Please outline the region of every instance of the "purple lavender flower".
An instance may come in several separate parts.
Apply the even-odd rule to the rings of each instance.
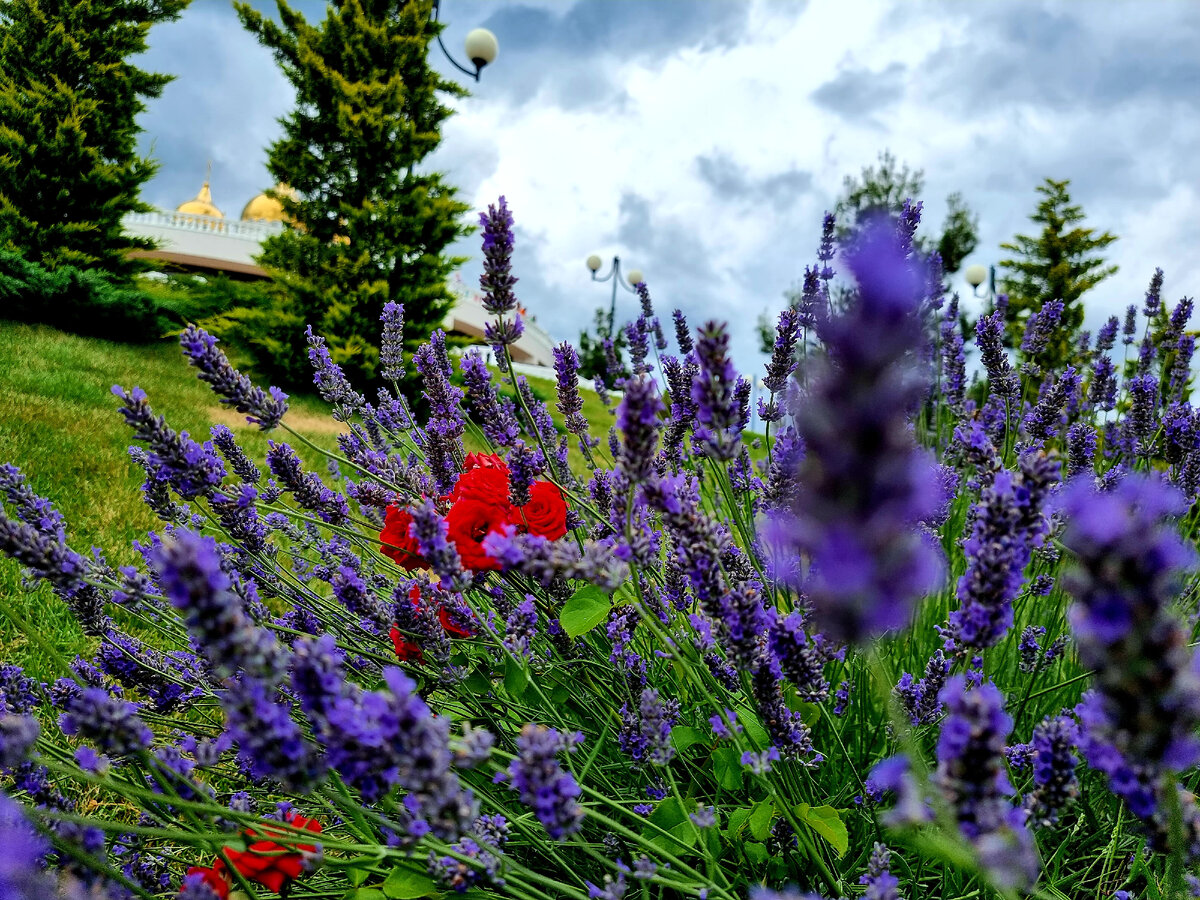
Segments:
[[[1023,425],[1028,439],[1032,445],[1039,446],[1056,434],[1060,425],[1064,406],[1073,402],[1079,388],[1080,379],[1074,366],[1069,366],[1053,381],[1046,380],[1042,384],[1042,394],[1034,409],[1024,418]]]
[[[814,376],[808,397],[798,411],[797,429],[807,452],[799,468],[800,489],[788,512],[773,514],[765,540],[785,554],[805,553],[811,564],[802,588],[812,603],[814,627],[836,642],[857,642],[907,623],[912,603],[937,583],[942,571],[938,550],[917,532],[917,524],[934,514],[939,501],[936,471],[932,459],[914,445],[907,421],[928,387],[916,374],[914,349],[923,343],[922,326],[917,314],[923,275],[903,255],[890,228],[873,227],[862,232],[849,262],[859,286],[845,313],[822,324],[820,331],[831,365]]]
[[[903,900],[899,892],[899,880],[889,871],[890,859],[890,851],[884,844],[877,842],[873,846],[866,873],[859,878],[859,883],[865,886],[864,900]]]
[[[645,361],[649,352],[648,333],[648,325],[644,316],[626,325],[624,331],[631,359],[631,367],[634,377],[639,377],[648,373],[653,368]]]
[[[489,205],[487,212],[479,214],[483,235],[482,246],[484,257],[483,271],[480,277],[480,284],[483,294],[483,307],[491,314],[501,316],[516,309],[517,302],[512,290],[517,280],[511,273],[511,258],[513,250],[513,218],[507,206],[505,197],[501,195],[497,205]]]
[[[998,310],[978,318],[976,329],[977,333],[977,343],[981,356],[981,360],[988,375],[990,393],[995,396],[1012,402],[1018,397],[1019,391],[1018,379],[1012,369],[1002,343],[1004,324],[1003,317]]]
[[[1013,624],[1012,602],[1020,591],[1024,570],[1046,529],[1041,507],[1052,483],[1046,458],[1038,454],[1022,455],[1020,474],[1002,469],[983,489],[971,535],[963,547],[968,565],[957,587],[960,608],[950,614],[948,649],[960,654],[969,649],[982,649],[996,644]]]
[[[1164,771],[1185,769],[1200,760],[1200,744],[1193,735],[1200,718],[1200,678],[1196,656],[1188,646],[1188,632],[1169,607],[1183,570],[1195,559],[1168,521],[1185,510],[1179,494],[1161,480],[1130,474],[1106,493],[1097,493],[1087,483],[1075,482],[1064,490],[1061,503],[1068,522],[1063,540],[1078,560],[1078,569],[1067,578],[1067,587],[1077,600],[1069,615],[1081,663],[1094,671],[1094,688],[1077,710],[1085,729],[1079,744],[1091,766],[1108,775],[1113,790],[1129,803],[1132,812],[1150,824],[1153,833],[1164,831],[1163,820],[1154,821],[1161,794],[1174,787],[1163,780]]]
[[[776,337],[771,359],[767,365],[766,374],[763,379],[763,385],[773,394],[767,406],[764,421],[778,421],[782,416],[774,396],[785,388],[790,377],[797,367],[796,350],[799,327],[799,316],[795,309],[788,307],[780,313],[776,330]]]
[[[676,339],[678,345],[681,353],[685,356],[689,355],[693,349],[693,343],[686,318],[681,310],[675,309],[673,312],[673,319],[675,327]]]
[[[619,710],[622,723],[617,739],[621,750],[630,756],[635,765],[667,765],[674,756],[674,748],[670,741],[670,730],[679,722],[680,702],[674,699],[662,700],[657,690],[646,686],[641,692],[637,707],[632,710],[628,701]]]
[[[956,294],[947,306],[939,327],[942,346],[942,360],[943,378],[942,391],[951,409],[957,414],[961,415],[965,397],[965,364],[964,343],[959,321],[959,302]]]
[[[1123,339],[1123,344],[1128,346],[1134,343],[1137,327],[1137,315],[1138,311],[1135,304],[1130,304],[1127,308],[1122,329]]]
[[[444,332],[439,328],[433,332],[428,342],[419,349],[414,360],[430,405],[430,418],[425,430],[423,449],[439,494],[449,494],[457,481],[463,456],[462,435],[466,426],[466,418],[461,407],[464,392],[451,383],[451,368],[446,349]]]
[[[617,409],[617,426],[623,437],[617,462],[619,470],[627,485],[637,485],[648,480],[654,471],[654,459],[663,407],[654,381],[649,378],[633,378],[626,383],[624,396]]]
[[[565,736],[545,726],[528,723],[522,729],[517,741],[518,755],[509,765],[506,773],[497,773],[496,782],[507,780],[512,790],[518,793],[521,802],[531,808],[551,839],[559,840],[578,831],[582,824],[584,812],[577,799],[582,791],[571,774],[563,769],[556,757],[559,752],[574,752],[580,739],[579,735]]]
[[[288,395],[275,387],[269,388],[269,395],[234,368],[224,353],[216,347],[217,339],[194,325],[188,325],[180,336],[180,345],[190,364],[198,369],[200,379],[209,384],[224,404],[231,405],[239,412],[247,414],[247,421],[257,425],[265,432],[277,426],[288,409]]]
[[[1108,356],[1100,356],[1096,361],[1093,367],[1089,389],[1089,401],[1101,410],[1108,411],[1112,410],[1116,406],[1117,383],[1115,368],[1114,364]]]
[[[9,771],[21,765],[26,759],[35,745],[40,732],[40,726],[33,716],[25,714],[0,714],[0,771]]]
[[[1030,812],[1033,825],[1050,826],[1057,822],[1059,813],[1078,795],[1079,787],[1075,771],[1079,761],[1074,752],[1079,732],[1078,723],[1066,716],[1045,719],[1035,727],[1031,743],[1034,789],[1026,799],[1026,805]]]
[[[1029,316],[1021,345],[1022,353],[1029,359],[1033,359],[1043,353],[1057,330],[1061,321],[1065,304],[1060,300],[1051,300],[1044,303],[1041,309]]]
[[[533,595],[526,594],[524,599],[515,607],[505,621],[503,646],[515,655],[528,657],[532,656],[532,641],[536,637],[538,616]]]
[[[951,809],[960,832],[975,848],[984,867],[998,886],[1009,889],[1033,884],[1040,869],[1032,837],[1025,824],[1025,812],[1012,805],[1013,789],[1005,770],[1005,743],[1013,722],[1004,711],[1004,697],[992,683],[986,682],[971,690],[963,676],[953,676],[940,695],[948,713],[937,743],[938,764],[934,780]]]
[[[65,734],[76,735],[96,742],[106,754],[116,757],[127,756],[149,748],[154,735],[139,717],[139,708],[136,704],[113,697],[107,690],[99,687],[78,688],[71,679],[61,679],[70,686],[60,692],[64,711],[59,720],[60,727]]]
[[[332,417],[338,422],[349,422],[356,416],[364,414],[367,404],[365,397],[354,390],[341,368],[333,360],[327,348],[324,338],[315,334],[310,324],[306,329],[305,334],[309,346],[308,357],[314,371],[314,382],[321,397],[333,406]]]
[[[43,900],[58,896],[55,874],[45,871],[43,861],[50,847],[27,820],[20,806],[0,791],[0,845],[5,849],[0,855],[0,895],[9,900]]]
[[[1088,472],[1094,473],[1094,461],[1097,442],[1097,435],[1094,427],[1087,423],[1081,422],[1073,425],[1068,429],[1068,456],[1067,479],[1072,479],[1081,474]]]
[[[1118,317],[1114,316],[1110,316],[1106,321],[1105,325],[1101,327],[1097,334],[1096,347],[1096,352],[1102,354],[1106,353],[1112,349],[1115,344],[1117,334],[1120,324]]]
[[[701,327],[695,352],[699,367],[699,374],[692,385],[691,392],[697,420],[693,441],[701,451],[715,459],[727,461],[736,458],[740,449],[740,417],[735,398],[737,374],[728,353],[728,335],[724,325],[711,320]]]
[[[430,566],[452,590],[463,590],[470,584],[470,576],[464,570],[456,547],[449,541],[447,525],[443,517],[439,515],[432,501],[425,499],[409,508],[413,520],[410,528],[412,536],[417,540],[422,557],[429,562]]]
[[[916,726],[933,724],[941,716],[943,707],[940,695],[951,669],[951,661],[947,660],[942,650],[937,650],[928,661],[924,670],[924,677],[917,681],[911,673],[904,673],[893,690],[893,694],[908,714],[911,723]]]
[[[1191,377],[1191,365],[1195,350],[1196,337],[1188,333],[1179,337],[1175,350],[1175,354],[1170,371],[1167,394],[1169,398],[1185,399],[1187,395],[1187,384]]]
[[[1130,396],[1130,407],[1124,425],[1125,436],[1133,445],[1133,452],[1140,456],[1149,456],[1152,450],[1152,439],[1155,426],[1155,414],[1158,404],[1158,378],[1151,374],[1133,376],[1127,383]]]
[[[269,441],[266,459],[268,467],[284,489],[291,493],[301,507],[313,512],[324,521],[334,524],[344,524],[350,517],[349,507],[344,497],[323,484],[317,473],[304,472],[300,458],[288,444]]]
[[[390,300],[384,305],[381,316],[383,326],[380,355],[380,374],[384,379],[394,383],[402,381],[404,376],[404,340],[403,335],[404,313],[403,305]]]
[[[1143,310],[1146,320],[1153,320],[1158,314],[1161,309],[1161,290],[1164,278],[1164,274],[1162,268],[1156,268],[1146,292]]]
[[[516,416],[516,406],[510,398],[499,395],[482,356],[477,349],[471,349],[459,359],[459,368],[466,386],[466,397],[476,420],[488,441],[496,447],[511,447],[517,439],[520,431]]]
[[[563,342],[553,349],[557,379],[558,410],[563,414],[567,430],[582,439],[588,439],[589,425],[587,421],[582,415],[583,401],[580,395],[578,381],[579,359],[575,349],[568,342]]]
[[[229,463],[234,472],[246,483],[257,483],[261,477],[260,471],[237,443],[232,431],[225,425],[214,425],[210,432],[213,443]]]
[[[138,438],[149,446],[148,459],[184,499],[210,495],[221,483],[226,473],[223,465],[209,442],[201,445],[192,440],[186,432],[177,433],[168,427],[163,417],[154,415],[144,391],[136,387],[129,393],[119,386],[114,386],[111,391],[126,404],[118,410]]]

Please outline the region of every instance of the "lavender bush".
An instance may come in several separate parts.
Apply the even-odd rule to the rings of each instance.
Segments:
[[[430,413],[420,422],[403,395],[359,393],[310,331],[315,383],[343,426],[326,480],[283,441],[252,461],[223,425],[204,440],[171,429],[139,388],[115,387],[160,529],[136,543],[141,564],[118,568],[70,546],[65,520],[11,465],[0,470],[0,547],[53,589],[93,640],[94,654],[66,661],[58,683],[37,684],[15,666],[0,667],[0,890],[4,898],[269,897],[405,900],[454,892],[529,900],[653,897],[1159,897],[1191,895],[1200,855],[1200,808],[1196,802],[1200,693],[1193,547],[1200,485],[1200,421],[1190,404],[1191,300],[1163,310],[1158,272],[1140,350],[1131,355],[1139,312],[1131,307],[1120,358],[1115,317],[1059,371],[1047,370],[1041,350],[1065,328],[1056,302],[1031,315],[1021,347],[1005,348],[1005,303],[964,334],[937,262],[913,249],[920,206],[861,230],[840,252],[845,290],[829,290],[839,258],[830,219],[799,305],[782,313],[760,407],[766,434],[749,435],[751,384],[731,363],[727,327],[673,316],[679,351],[672,354],[646,284],[637,285],[643,313],[628,329],[632,376],[616,358],[606,386],[621,390],[608,436],[589,433],[573,347],[555,349],[559,424],[510,363],[508,348],[523,332],[511,273],[512,217],[503,199],[482,215],[488,333],[502,377],[472,351],[454,364],[439,331],[414,358]],[[285,394],[256,387],[194,326],[180,344],[202,379],[255,426],[288,432]],[[403,373],[403,309],[389,303],[382,320],[384,373],[394,385]],[[34,644],[54,655],[35,625],[6,610]]]

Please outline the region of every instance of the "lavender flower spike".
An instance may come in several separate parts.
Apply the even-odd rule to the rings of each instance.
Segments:
[[[180,344],[191,365],[199,369],[199,378],[210,385],[223,404],[231,405],[239,412],[247,414],[247,421],[258,425],[262,431],[270,430],[278,425],[288,408],[288,395],[275,387],[269,388],[269,395],[234,368],[224,353],[216,347],[217,339],[194,325],[188,325],[180,337]]]
[[[403,305],[390,300],[384,306],[381,317],[383,328],[380,355],[380,374],[385,380],[396,382],[403,380],[404,373],[403,364],[403,355],[404,345],[403,334],[404,312]]]
[[[697,423],[693,440],[708,455],[715,459],[728,461],[736,458],[740,450],[740,415],[735,395],[737,374],[728,353],[729,338],[725,326],[715,321],[710,321],[700,328],[695,352],[701,371],[692,386],[692,401],[695,406]]]
[[[510,763],[507,773],[497,773],[495,781],[508,781],[512,790],[518,792],[521,802],[530,807],[553,840],[559,840],[580,830],[584,812],[577,799],[582,791],[573,776],[562,768],[556,757],[562,751],[573,752],[580,739],[579,735],[563,736],[551,728],[530,723],[523,727],[517,740],[518,756]]]
[[[483,230],[482,248],[484,255],[484,263],[480,283],[483,293],[483,306],[489,313],[500,316],[516,309],[517,302],[512,290],[517,279],[511,275],[511,257],[513,250],[512,216],[507,206],[505,197],[501,195],[497,205],[489,205],[487,212],[480,214],[480,224]]]

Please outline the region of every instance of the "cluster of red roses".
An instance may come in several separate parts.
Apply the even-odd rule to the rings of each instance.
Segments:
[[[256,882],[277,894],[286,883],[295,879],[303,872],[305,857],[316,852],[316,846],[291,844],[283,846],[270,838],[284,838],[289,835],[282,829],[272,829],[267,825],[262,833],[252,830],[246,832],[247,838],[260,838],[249,844],[246,850],[240,851],[226,847],[223,852],[233,869],[248,881]],[[196,876],[214,892],[220,900],[228,900],[233,881],[224,858],[218,858],[211,867],[191,867],[186,874],[190,878]],[[285,817],[286,823],[296,829],[320,835],[322,827],[318,821],[290,812]]]
[[[510,474],[507,465],[499,456],[474,453],[466,456],[465,469],[450,495],[444,499],[450,504],[445,518],[450,542],[455,546],[465,569],[474,571],[497,570],[500,564],[483,550],[482,543],[489,533],[498,533],[508,524],[519,530],[554,541],[566,534],[567,507],[560,489],[550,481],[536,481],[531,484],[529,502],[517,508],[510,502]],[[388,507],[384,527],[380,534],[382,552],[406,570],[428,567],[415,540],[410,533],[411,517],[406,510],[394,505]]]
[[[449,541],[454,545],[465,568],[474,571],[498,570],[500,564],[483,549],[482,543],[490,533],[499,533],[508,525],[519,531],[556,541],[567,533],[567,507],[560,488],[548,481],[536,481],[531,484],[529,501],[519,508],[510,501],[510,472],[505,462],[497,455],[474,453],[466,457],[464,470],[450,495],[444,499],[450,505],[445,517]],[[384,529],[380,532],[381,552],[409,571],[428,566],[410,529],[412,518],[407,511],[394,504],[387,508]],[[391,636],[396,653],[401,660],[422,662],[421,648],[393,627]],[[452,636],[469,638],[470,634],[443,606],[437,611],[443,628]],[[409,594],[415,607],[420,601],[420,589],[415,586]]]

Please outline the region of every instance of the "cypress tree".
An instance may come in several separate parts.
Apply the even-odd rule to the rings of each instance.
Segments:
[[[127,58],[144,51],[150,26],[177,18],[190,0],[9,0],[0,6],[0,245],[21,253],[28,260],[49,269],[70,266],[127,277],[140,266],[127,253],[153,246],[150,241],[125,235],[121,219],[128,213],[151,209],[138,200],[139,189],[157,170],[154,162],[137,154],[137,115],[146,108],[144,100],[159,97],[172,76],[147,72],[127,62]]]
[[[453,111],[439,101],[437,93],[465,96],[463,88],[439,76],[427,63],[428,46],[442,27],[431,20],[431,0],[341,0],[331,4],[321,24],[311,24],[283,0],[278,0],[279,24],[242,2],[234,5],[243,25],[271,50],[296,91],[297,106],[282,122],[284,135],[269,148],[268,167],[274,179],[289,189],[276,192],[293,227],[265,241],[260,261],[272,273],[277,288],[269,306],[244,312],[240,334],[256,353],[261,368],[283,382],[310,383],[302,332],[308,324],[327,339],[331,355],[360,386],[375,380],[379,357],[380,314],[388,301],[404,305],[406,337],[417,343],[439,325],[455,302],[446,284],[447,275],[464,259],[444,255],[449,244],[470,230],[463,217],[468,209],[439,173],[417,168],[440,142],[440,126]]]
[[[1043,196],[1030,220],[1044,227],[1037,236],[1016,235],[1013,241],[999,245],[1014,255],[998,264],[1010,273],[1002,278],[1000,289],[1009,295],[1007,324],[1008,340],[1019,346],[1029,314],[1040,310],[1045,301],[1062,300],[1065,309],[1057,332],[1043,356],[1046,368],[1053,370],[1068,362],[1074,348],[1073,338],[1084,320],[1084,309],[1079,301],[1082,295],[1118,270],[1117,265],[1108,265],[1100,252],[1118,239],[1116,235],[1080,225],[1085,217],[1081,207],[1070,202],[1069,180],[1057,181],[1048,178],[1035,189]]]

